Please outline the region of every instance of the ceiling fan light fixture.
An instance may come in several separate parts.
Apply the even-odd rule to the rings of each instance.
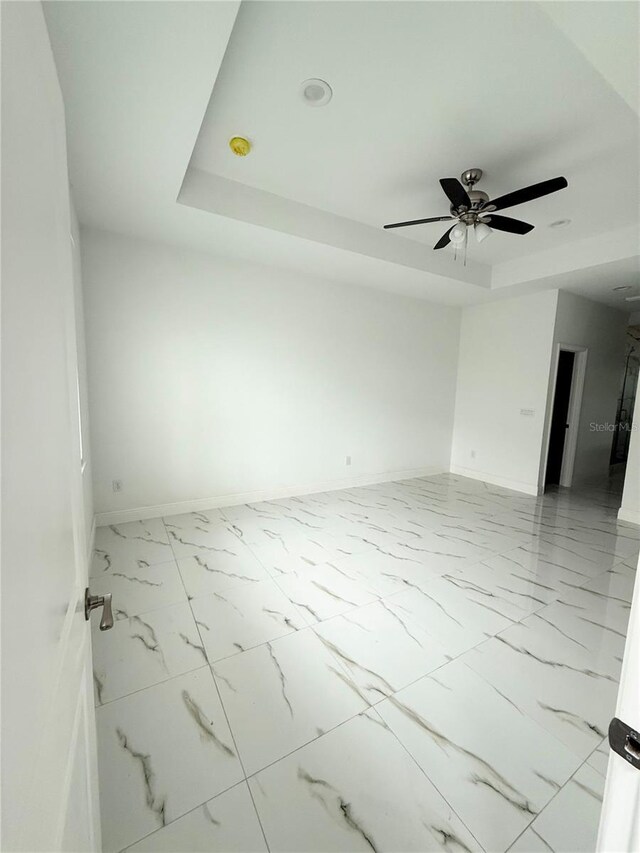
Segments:
[[[475,225],[474,230],[476,239],[478,243],[480,243],[489,236],[491,235],[492,231],[488,224],[478,221]]]
[[[449,237],[451,244],[458,245],[464,242],[466,235],[466,225],[459,223],[451,230]]]
[[[437,251],[452,243],[457,255],[457,247],[464,244],[464,258],[466,263],[469,228],[475,226],[477,241],[481,242],[494,230],[520,235],[525,235],[534,229],[534,225],[511,217],[500,215],[495,212],[529,202],[568,187],[567,179],[561,176],[534,184],[492,199],[485,192],[476,190],[475,186],[482,176],[482,169],[469,169],[461,175],[461,181],[455,178],[446,177],[439,179],[441,187],[449,201],[449,216],[439,216],[399,222],[383,225],[386,230],[435,222],[456,220],[456,224],[443,234],[432,249]],[[572,220],[559,220],[551,224],[557,227],[568,224]]]

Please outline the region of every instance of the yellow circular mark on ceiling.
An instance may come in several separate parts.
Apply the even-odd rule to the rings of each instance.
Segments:
[[[251,143],[246,138],[235,136],[229,140],[229,146],[234,154],[238,156],[246,156],[251,150]]]

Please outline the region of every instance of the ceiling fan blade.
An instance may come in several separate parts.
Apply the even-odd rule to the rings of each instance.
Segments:
[[[494,210],[498,210],[503,209],[523,203],[528,202],[567,187],[568,183],[565,177],[559,177],[538,183],[491,200],[488,204],[492,206]]]
[[[496,215],[492,213],[482,217],[482,220],[493,229],[521,235],[526,234],[533,230],[534,226],[525,222],[513,218]]]
[[[470,210],[471,207],[471,201],[465,189],[458,179],[454,178],[441,178],[440,183],[445,193],[451,202],[454,208],[463,206]]]
[[[455,226],[451,226],[453,227],[447,231],[434,246],[434,250],[437,250],[443,248],[450,243],[450,236],[451,232]]]
[[[442,221],[452,220],[455,217],[449,216],[440,216],[442,217],[437,217],[407,221],[389,224],[383,226],[384,229],[389,229],[421,224]]]

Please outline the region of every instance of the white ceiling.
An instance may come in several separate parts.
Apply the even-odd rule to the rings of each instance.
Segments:
[[[351,2],[243,2],[204,2],[76,2],[44,3],[67,111],[70,172],[80,220],[87,224],[304,271],[355,284],[394,290],[459,305],[536,287],[572,286],[593,298],[626,308],[610,288],[624,278],[640,291],[638,273],[638,117],[633,108],[638,68],[635,3]],[[570,188],[506,212],[537,225],[525,238],[495,233],[480,246],[472,245],[467,266],[454,262],[451,251],[431,252],[446,223],[392,232],[381,231],[384,222],[448,213],[437,179],[475,165],[486,170],[481,187],[494,196],[562,173]],[[310,109],[297,95],[301,80],[318,76],[331,82],[335,96],[326,108]],[[247,135],[255,145],[249,158],[234,158],[226,144],[233,134]],[[569,216],[570,227],[552,231],[547,223]]]
[[[622,227],[638,217],[638,116],[536,3],[472,2],[249,2],[242,5],[192,159],[193,167],[378,228],[388,222],[449,214],[449,203],[438,183],[438,177],[459,176],[464,169],[478,166],[486,171],[480,186],[493,197],[559,174],[568,177],[568,189],[504,213],[530,221],[537,228],[525,237],[497,233],[472,250],[474,259],[493,264]],[[310,76],[328,80],[334,91],[333,100],[324,108],[309,108],[299,96],[298,85]],[[394,231],[394,239],[412,239],[432,246],[449,226],[436,223]],[[232,155],[227,140],[238,133],[254,141],[254,150],[246,159]],[[564,231],[548,229],[549,222],[570,217],[573,224]]]

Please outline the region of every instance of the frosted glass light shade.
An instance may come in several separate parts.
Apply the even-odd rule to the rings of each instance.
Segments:
[[[466,226],[462,224],[457,224],[452,230],[450,234],[450,241],[455,245],[464,242],[466,234]]]
[[[477,242],[480,243],[487,237],[491,235],[492,229],[485,223],[479,222],[475,224],[474,230]]]

